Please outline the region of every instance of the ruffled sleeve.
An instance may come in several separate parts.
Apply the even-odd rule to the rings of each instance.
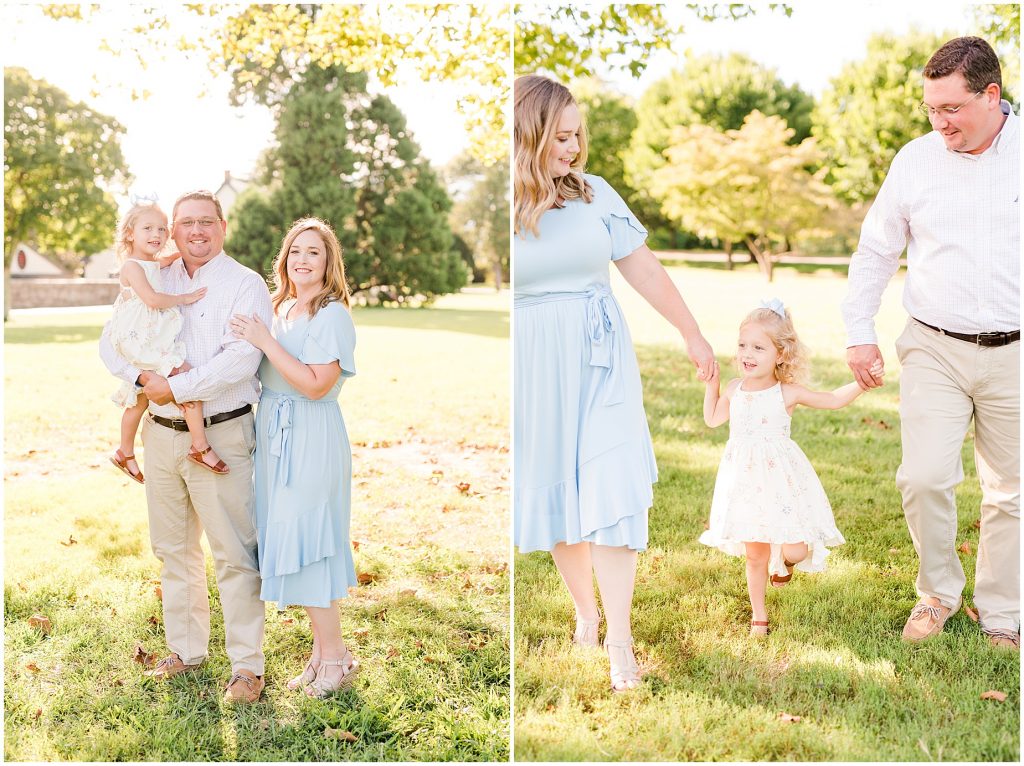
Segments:
[[[600,206],[602,219],[609,232],[612,243],[611,260],[618,260],[631,254],[646,242],[647,231],[629,209],[619,194],[601,177],[589,177],[595,192],[595,202]]]
[[[351,377],[355,375],[354,350],[356,341],[354,325],[351,316],[341,303],[332,302],[318,311],[311,321],[298,359],[305,364],[328,364],[336,359],[340,364],[342,377]]]

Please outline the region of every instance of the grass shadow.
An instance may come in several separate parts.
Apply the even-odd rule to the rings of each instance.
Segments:
[[[358,325],[420,330],[435,330],[464,333],[496,338],[509,338],[509,317],[507,312],[467,309],[421,308],[394,308],[366,307],[356,309],[355,320]]]
[[[25,327],[5,327],[4,334],[4,343],[15,345],[30,345],[98,342],[102,331],[102,326],[92,325],[42,325]]]

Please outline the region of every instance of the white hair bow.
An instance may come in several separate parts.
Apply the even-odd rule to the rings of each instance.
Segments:
[[[158,203],[158,194],[154,191],[145,193],[130,193],[129,197],[129,201],[132,206],[139,205],[153,205]]]
[[[781,299],[776,297],[768,300],[762,300],[760,307],[770,309],[783,319],[786,319],[785,311],[785,307]]]

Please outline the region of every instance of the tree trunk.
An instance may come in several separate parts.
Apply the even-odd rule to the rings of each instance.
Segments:
[[[492,263],[492,268],[495,284],[496,293],[501,291],[503,283],[503,271],[501,262],[501,258],[499,254],[495,254]]]
[[[727,241],[724,245],[724,249],[726,254],[727,260],[727,270],[732,271],[734,268],[733,257],[732,259],[733,251],[733,242]]]
[[[766,279],[770,284],[773,280],[773,263],[771,255],[770,247],[762,249],[755,239],[748,236],[746,240],[747,247],[750,251],[752,258],[756,260],[761,271],[765,275]]]

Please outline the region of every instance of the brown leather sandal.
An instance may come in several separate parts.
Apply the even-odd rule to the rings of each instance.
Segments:
[[[140,484],[144,484],[144,476],[140,468],[137,473],[132,473],[127,464],[128,460],[135,460],[135,455],[124,455],[119,447],[110,458],[110,462],[135,481]]]
[[[795,564],[788,561],[784,560],[784,565],[789,573],[785,576],[781,576],[774,574],[770,576],[769,581],[772,587],[780,588],[786,586],[792,578],[794,570]]]
[[[763,637],[768,635],[768,626],[769,624],[767,620],[763,621],[751,620],[750,637]]]
[[[215,465],[211,465],[203,460],[203,456],[213,450],[211,445],[203,450],[198,450],[193,446],[186,457],[191,461],[218,475],[225,475],[231,472],[223,460],[218,459],[218,461]]]

